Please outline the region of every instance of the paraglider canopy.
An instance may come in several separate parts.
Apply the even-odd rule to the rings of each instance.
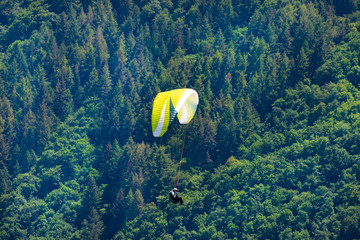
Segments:
[[[156,97],[153,104],[152,117],[152,131],[154,137],[161,137],[167,131],[169,126],[175,117],[176,115],[181,125],[182,124],[186,124],[190,122],[194,116],[199,102],[198,94],[195,90],[191,89],[183,88],[185,89],[178,89],[159,93]]]

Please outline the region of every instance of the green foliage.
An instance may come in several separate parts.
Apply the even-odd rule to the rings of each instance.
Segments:
[[[311,239],[360,239],[360,83],[360,25],[359,0],[225,0],[154,0],[150,1],[118,0],[51,1],[47,0],[5,0],[0,3],[0,223],[0,239]],[[199,92],[200,101],[195,118],[186,128],[175,121],[163,138],[153,138],[150,127],[152,102],[158,92],[183,87],[193,88]],[[168,192],[177,183],[185,206],[169,204]]]

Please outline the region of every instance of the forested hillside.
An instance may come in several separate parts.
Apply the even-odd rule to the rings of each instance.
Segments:
[[[360,0],[82,0],[0,0],[0,239],[169,239],[360,239]],[[152,102],[157,93],[178,88],[193,88],[199,93],[200,102],[195,117],[185,129],[175,121],[162,138],[154,138],[151,131]],[[182,206],[169,203],[168,194],[173,186],[173,162],[184,139],[178,189],[186,204]]]

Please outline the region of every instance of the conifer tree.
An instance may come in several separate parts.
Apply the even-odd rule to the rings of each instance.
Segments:
[[[95,38],[96,54],[96,62],[97,66],[102,67],[103,67],[108,64],[108,58],[109,56],[108,51],[108,47],[105,39],[103,33],[101,26],[98,26],[97,29]]]
[[[53,107],[55,115],[61,119],[59,120],[65,120],[66,117],[71,113],[72,113],[72,96],[69,89],[66,86],[66,82],[62,79],[58,79],[55,90],[54,91],[54,96]]]
[[[87,224],[95,224],[95,225],[99,224],[101,225],[99,222],[100,220],[98,212],[100,206],[102,195],[100,190],[93,176],[88,176],[87,183],[87,187],[84,193],[84,198],[83,196],[81,206],[78,217],[80,221],[85,220],[83,221],[87,221]]]
[[[108,65],[104,65],[104,66],[102,69],[100,77],[101,89],[101,96],[103,99],[107,99],[108,98],[110,93],[111,93],[112,87],[112,81],[111,79],[109,70]]]
[[[104,225],[101,219],[97,209],[96,209],[92,207],[90,211],[89,217],[83,221],[81,229],[81,237],[82,239],[91,240],[97,240],[101,239],[101,237]]]

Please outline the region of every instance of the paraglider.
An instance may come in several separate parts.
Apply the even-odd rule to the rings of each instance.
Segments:
[[[177,192],[178,190],[176,187],[172,189],[169,194],[169,198],[171,202],[175,204],[179,202],[180,202],[181,205],[183,205],[183,201],[181,197],[180,198]]]
[[[191,89],[183,88],[185,89],[178,89],[159,93],[154,100],[153,105],[151,123],[152,121],[152,132],[154,137],[162,137],[167,131],[170,125],[177,115],[180,124],[188,124],[193,118],[196,112],[199,102],[199,98],[198,94],[195,90]],[[174,203],[180,202],[181,205],[183,205],[183,201],[181,197],[179,197],[177,187],[179,182],[180,172],[182,154],[181,152],[180,161],[180,167],[178,167],[177,182],[176,179],[176,170],[173,178],[174,188],[170,192],[170,201]],[[185,136],[184,139],[185,142]],[[184,143],[183,146],[184,149]]]

